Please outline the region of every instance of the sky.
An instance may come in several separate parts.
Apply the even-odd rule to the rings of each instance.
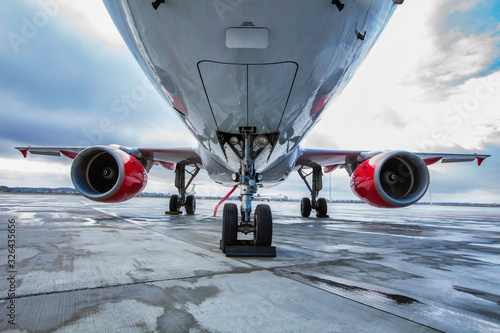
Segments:
[[[302,147],[349,150],[403,150],[419,152],[483,153],[493,155],[479,167],[475,163],[439,164],[430,167],[433,201],[500,203],[500,66],[500,0],[440,0],[407,0],[397,10],[372,50],[342,94],[329,104],[319,123],[302,143]],[[21,1],[2,1],[0,7],[0,185],[40,187],[72,187],[70,176],[71,159],[34,156],[24,159],[14,146],[73,146],[103,144],[117,144],[133,147],[156,147],[195,146],[196,142],[175,114],[151,88],[142,72],[120,37],[100,0],[73,1],[61,0],[25,0]],[[330,198],[329,184],[332,184],[332,199],[357,199],[350,190],[349,177],[344,170],[338,170],[324,178],[323,197]],[[174,193],[173,172],[155,166],[151,171],[146,192]],[[259,191],[263,193],[282,193],[297,199],[309,194],[300,177],[293,175],[281,186]],[[203,172],[195,181],[198,195],[225,195],[229,189],[213,183]],[[118,107],[126,112],[115,113]],[[422,200],[429,201],[429,193]]]

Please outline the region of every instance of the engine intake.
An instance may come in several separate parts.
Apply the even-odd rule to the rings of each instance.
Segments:
[[[425,194],[429,185],[430,177],[426,164],[416,155],[408,152],[400,151],[393,151],[380,154],[375,156],[359,165],[354,172],[351,178],[351,189],[359,198],[371,205],[384,208],[405,207],[413,204],[422,198]]]
[[[76,157],[73,162],[71,170],[71,177],[74,185],[79,192],[87,198],[91,200],[103,202],[122,202],[132,198],[143,190],[147,183],[147,172],[140,162],[135,157],[128,154],[117,148],[106,146],[94,146],[81,151]]]

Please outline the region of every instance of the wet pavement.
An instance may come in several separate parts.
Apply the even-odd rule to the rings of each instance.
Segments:
[[[176,216],[164,215],[168,200],[136,198],[126,203],[109,205],[90,202],[81,197],[22,195],[0,195],[0,308],[0,331],[39,332],[318,332],[424,332],[437,330],[449,332],[500,332],[500,208],[417,206],[396,210],[381,210],[362,204],[330,204],[328,219],[299,218],[299,203],[272,203],[274,227],[273,245],[277,248],[277,258],[226,258],[219,250],[222,211],[213,219],[214,201],[198,200],[197,214]],[[9,251],[15,255],[15,262],[9,262]]]

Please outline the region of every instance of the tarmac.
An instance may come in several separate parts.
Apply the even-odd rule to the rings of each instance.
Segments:
[[[198,200],[196,215],[164,215],[169,203],[166,199],[136,198],[122,204],[102,204],[89,201],[79,196],[57,196],[0,194],[0,331],[5,332],[431,332],[500,332],[500,208],[416,206],[395,210],[378,209],[362,204],[329,204],[329,219],[301,218],[298,202],[269,202],[273,210],[275,258],[228,258],[219,249],[222,208],[216,218],[212,217],[216,201]]]

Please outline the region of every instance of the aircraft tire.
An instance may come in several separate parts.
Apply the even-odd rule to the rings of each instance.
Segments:
[[[301,216],[304,217],[309,217],[312,209],[311,202],[309,198],[305,197],[301,199]]]
[[[317,202],[318,203],[317,214],[318,217],[326,217],[328,208],[327,202],[325,198],[319,198]]]
[[[273,230],[272,225],[272,217],[271,208],[266,204],[258,204],[255,210],[254,219],[255,223],[254,244],[256,246],[270,246],[272,242],[272,234]]]
[[[186,212],[188,215],[192,215],[195,214],[196,208],[196,199],[194,195],[188,195],[186,199],[186,205],[185,203]]]
[[[178,212],[179,210],[179,196],[177,195],[172,195],[170,199],[169,206],[170,212]]]
[[[226,251],[226,246],[237,246],[238,221],[238,217],[239,217],[237,205],[232,203],[228,203],[224,205],[223,216],[222,234],[221,249],[224,254]]]

